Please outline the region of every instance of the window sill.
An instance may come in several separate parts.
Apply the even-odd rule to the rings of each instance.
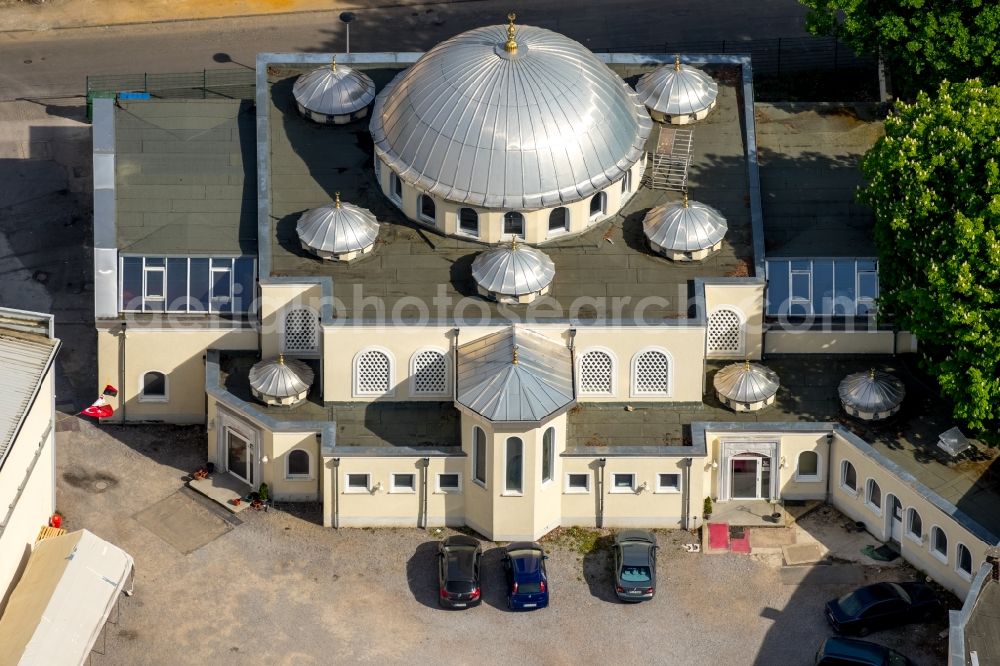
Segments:
[[[970,583],[973,577],[971,573],[960,569],[959,568],[956,572],[960,578]]]
[[[461,490],[457,489],[439,489],[432,494],[439,495],[452,495],[461,494]]]
[[[853,489],[848,486],[840,485],[839,487],[841,491],[848,495],[850,495],[856,498],[858,497],[859,493],[858,489]]]
[[[822,477],[816,476],[795,476],[794,479],[795,482],[804,483],[818,483],[823,481]]]
[[[479,235],[477,231],[475,233],[459,229],[457,232],[457,236],[479,240]]]
[[[881,517],[883,514],[882,509],[866,502],[865,505],[871,512],[877,516]]]
[[[436,226],[436,219],[426,217],[422,215],[418,218],[420,222],[431,226]]]
[[[501,493],[501,497],[522,497],[524,496],[523,492],[511,491],[505,491]]]
[[[676,489],[656,489],[653,494],[680,494],[680,488]]]
[[[483,490],[487,490],[488,488],[485,482],[486,481],[481,481],[477,479],[473,479],[472,481],[474,485],[479,487],[483,489]]]
[[[401,489],[390,489],[388,494],[416,494],[416,489],[409,489],[403,488]]]
[[[346,488],[343,490],[343,494],[370,494],[373,492],[369,489],[353,488]]]
[[[150,397],[138,396],[138,402],[143,403],[168,403],[170,398],[166,397]]]
[[[921,545],[924,543],[922,536],[918,536],[910,533],[906,533],[906,536],[908,539],[916,544]]]
[[[936,559],[943,564],[948,565],[948,560],[947,555],[943,555],[935,550],[931,549],[930,554]]]
[[[311,481],[315,480],[313,476],[307,475],[300,475],[290,476],[286,475],[284,478],[285,481],[292,482]]]
[[[575,495],[590,495],[590,490],[588,489],[584,490],[566,489],[562,494]]]
[[[635,488],[613,488],[609,490],[609,494],[636,494]]]

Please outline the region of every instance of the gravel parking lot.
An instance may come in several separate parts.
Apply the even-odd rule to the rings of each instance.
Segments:
[[[74,419],[61,421],[58,444],[59,506],[71,529],[85,527],[125,548],[136,558],[136,594],[123,602],[119,624],[108,626],[105,655],[94,654],[93,664],[319,664],[365,662],[400,663],[590,663],[640,659],[661,664],[807,665],[829,630],[822,616],[822,603],[854,587],[813,583],[808,575],[801,585],[781,585],[778,566],[753,556],[688,554],[680,546],[695,539],[684,532],[659,532],[658,590],[654,600],[634,606],[617,603],[610,587],[606,536],[589,530],[562,530],[546,538],[552,605],[538,612],[510,613],[505,608],[498,548],[489,543],[485,555],[484,604],[461,612],[436,608],[435,541],[451,532],[408,529],[325,529],[319,525],[319,506],[286,505],[267,512],[244,511],[237,522],[220,518],[225,513],[180,490],[186,473],[203,463],[204,431],[199,428],[97,426]],[[876,634],[873,639],[896,647],[920,664],[944,664],[944,622]],[[200,520],[211,524],[211,541],[186,554],[163,539],[150,507],[165,507],[190,522],[179,526],[197,534]],[[915,575],[910,569],[865,567],[867,581]]]

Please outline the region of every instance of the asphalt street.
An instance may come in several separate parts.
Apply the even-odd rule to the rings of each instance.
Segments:
[[[0,101],[81,95],[87,74],[191,72],[206,68],[234,66],[218,56],[225,53],[234,62],[253,67],[256,52],[327,52],[344,50],[344,26],[337,19],[339,12],[332,11],[245,18],[27,32],[2,32],[0,41]],[[518,12],[518,21],[550,28],[577,39],[591,48],[640,48],[672,42],[737,41],[766,38],[806,36],[803,25],[805,10],[796,0],[762,0],[752,3],[735,0],[611,0],[568,3],[563,0],[539,0],[526,7],[508,1],[475,0],[433,4],[359,9],[351,30],[352,51],[397,51],[422,50],[447,37],[476,26],[503,22],[511,8]]]

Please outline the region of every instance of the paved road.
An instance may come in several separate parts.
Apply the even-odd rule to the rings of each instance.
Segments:
[[[57,97],[82,94],[86,74],[193,71],[219,66],[212,56],[225,52],[236,62],[252,65],[257,51],[327,51],[343,49],[343,27],[334,11],[253,18],[0,34],[0,101],[22,98]],[[560,31],[593,48],[647,46],[672,41],[705,41],[804,36],[804,10],[796,0],[761,0],[751,3],[740,0],[608,0],[567,3],[563,0],[539,0],[526,7],[516,7],[523,21]],[[513,3],[488,0],[471,1],[359,10],[357,21],[352,24],[352,49],[372,51],[422,50],[446,37],[475,26],[502,22]]]

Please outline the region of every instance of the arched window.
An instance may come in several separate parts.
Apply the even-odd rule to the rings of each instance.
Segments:
[[[843,488],[855,494],[858,492],[857,475],[855,468],[851,462],[847,460],[843,460],[841,468],[841,484]]]
[[[504,216],[504,222],[503,233],[506,235],[511,235],[523,238],[524,236],[524,218],[522,214],[518,212],[507,212]]]
[[[632,177],[631,168],[625,172],[625,175],[621,181],[621,192],[623,195],[628,194],[632,191]]]
[[[718,356],[744,356],[745,327],[742,315],[735,308],[721,307],[709,314],[708,320],[707,341],[707,354]]]
[[[881,514],[882,504],[882,492],[878,483],[873,479],[868,479],[866,485],[866,493],[865,500],[870,509],[879,514]]]
[[[555,428],[549,427],[545,432],[543,436],[542,461],[542,470],[541,479],[543,484],[553,479],[553,470],[555,450]]]
[[[922,520],[920,515],[915,508],[908,508],[906,528],[907,535],[919,542],[923,539],[922,526]]]
[[[283,353],[295,356],[316,355],[319,351],[319,325],[317,315],[313,309],[308,307],[301,307],[287,310],[284,316],[280,340],[280,346]]]
[[[670,380],[671,364],[669,354],[663,349],[650,349],[639,352],[633,357],[632,366],[632,394],[638,396],[669,396],[671,385]]]
[[[971,578],[973,571],[973,563],[971,551],[963,543],[958,543],[957,550],[956,569],[964,577]]]
[[[400,179],[395,172],[391,172],[390,177],[391,196],[397,203],[401,203],[402,197],[402,184]]]
[[[578,374],[579,380],[579,393],[589,395],[613,395],[615,391],[615,359],[609,351],[598,349],[585,351],[580,357]]]
[[[139,400],[142,402],[164,402],[168,401],[168,390],[167,377],[165,373],[157,371],[144,372],[140,380]]]
[[[548,229],[550,235],[568,231],[569,227],[569,215],[567,207],[558,207],[550,211]]]
[[[387,351],[378,349],[369,349],[361,352],[355,357],[354,368],[354,395],[393,395],[393,359]]]
[[[818,481],[821,475],[820,470],[820,458],[817,452],[813,451],[802,451],[798,457],[796,471],[796,481]]]
[[[311,474],[311,465],[310,456],[307,451],[300,449],[296,449],[289,452],[286,458],[286,478],[308,478]]]
[[[518,494],[523,492],[523,443],[521,439],[517,437],[511,437],[507,439],[505,457],[505,491],[509,493],[516,493]]]
[[[410,372],[412,395],[435,395],[439,396],[448,394],[448,366],[446,353],[438,349],[425,349],[417,351],[412,357]]]
[[[436,208],[434,200],[428,194],[420,194],[419,207],[420,215],[422,219],[433,224],[436,220]]]
[[[933,526],[930,533],[930,549],[932,553],[943,562],[947,562],[948,556],[948,540],[947,536],[941,528],[937,526]]]
[[[599,217],[606,213],[606,194],[603,192],[599,192],[591,198],[589,210],[591,219]]]
[[[482,428],[475,426],[473,429],[473,477],[474,481],[485,487],[487,486],[487,447],[486,434]]]
[[[478,214],[474,209],[464,207],[459,209],[459,231],[475,237],[479,237],[479,223]]]

